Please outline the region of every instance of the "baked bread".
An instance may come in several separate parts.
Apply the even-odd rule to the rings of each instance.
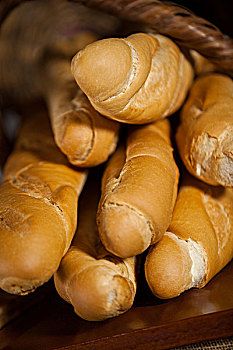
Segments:
[[[45,112],[37,113],[25,120],[16,143],[15,149],[7,161],[4,171],[4,177],[0,189],[0,288],[10,293],[23,295],[33,291],[45,282],[49,280],[58,267],[61,259],[68,249],[76,229],[77,219],[77,206],[78,198],[87,176],[86,170],[75,170],[69,166],[68,161],[55,145],[47,116]]]
[[[182,105],[193,78],[193,70],[190,63],[186,59],[177,46],[170,39],[158,34],[154,35],[142,33],[138,33],[129,36],[125,39],[113,38],[96,41],[78,52],[72,60],[71,69],[77,83],[87,96],[94,108],[102,114],[110,118],[121,122],[133,124],[143,124],[157,120],[172,114]]]
[[[97,215],[97,221],[100,237],[103,244],[107,250],[116,255],[124,258],[140,254],[147,249],[149,245],[159,241],[167,229],[170,223],[173,208],[177,193],[178,174],[178,170],[173,157],[173,151],[170,142],[170,125],[168,120],[164,119],[145,126],[131,127],[132,128],[127,138],[126,149],[122,145],[110,159],[105,170],[102,182],[102,193]]]
[[[184,183],[181,187],[174,210],[172,220],[168,230],[159,243],[151,247],[147,256],[145,266],[145,273],[148,284],[153,293],[160,298],[172,298],[191,288],[202,288],[233,258],[233,192],[232,188],[215,187],[196,181],[190,179],[189,182]]]
[[[56,143],[61,150],[68,158],[71,164],[81,167],[90,167],[98,165],[106,161],[111,153],[115,150],[118,141],[119,123],[108,119],[100,115],[91,105],[84,93],[78,88],[70,71],[70,61],[58,59],[48,62],[45,77],[45,85],[44,96],[47,102],[52,127]]]
[[[79,221],[76,234],[70,248],[62,260],[59,268],[54,277],[55,285],[56,289],[62,298],[73,305],[75,312],[81,317],[90,321],[99,321],[116,316],[127,311],[132,306],[136,290],[135,268],[136,258],[134,257],[123,259],[117,258],[106,251],[100,241],[96,224],[96,213],[100,192],[100,187],[99,174],[95,171],[89,176],[93,178],[88,181],[80,199],[79,214]]]
[[[233,186],[233,115],[232,111],[233,107],[233,82],[230,77],[220,74],[213,73],[208,75],[198,77],[190,91],[190,95],[181,112],[181,122],[176,135],[177,146],[181,157],[186,167],[190,173],[205,182],[212,185]]]

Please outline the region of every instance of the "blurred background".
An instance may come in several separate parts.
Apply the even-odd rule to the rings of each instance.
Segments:
[[[227,34],[232,37],[233,35],[232,7],[231,1],[227,0],[176,0],[175,3],[186,7],[191,10],[197,15],[204,18],[217,26],[223,33]]]

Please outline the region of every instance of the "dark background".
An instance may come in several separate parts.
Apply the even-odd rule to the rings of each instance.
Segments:
[[[223,33],[227,34],[233,38],[233,21],[232,2],[229,0],[178,0],[172,2],[183,6],[189,9],[199,16],[204,18],[212,23],[218,27]]]

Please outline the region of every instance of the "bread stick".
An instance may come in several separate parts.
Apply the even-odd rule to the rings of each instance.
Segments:
[[[134,257],[123,259],[117,258],[106,251],[100,241],[96,224],[96,213],[100,192],[100,182],[97,178],[96,173],[92,173],[92,181],[88,181],[80,199],[79,216],[79,221],[77,231],[73,241],[72,245],[64,257],[58,270],[54,275],[55,287],[62,298],[73,305],[75,312],[81,317],[90,321],[99,321],[116,316],[126,311],[132,306],[136,290],[135,268],[136,258]]]
[[[76,229],[77,219],[77,204],[79,195],[86,179],[86,170],[75,170],[69,167],[68,162],[64,156],[55,145],[45,111],[31,116],[25,121],[20,133],[14,150],[7,161],[4,171],[4,177],[0,189],[0,288],[12,294],[27,294],[49,280],[58,267],[62,257],[68,249]]]
[[[111,153],[115,150],[118,141],[119,123],[108,119],[100,115],[91,105],[87,98],[77,86],[70,71],[70,62],[67,60],[52,60],[47,65],[47,70],[45,76],[45,85],[44,95],[47,102],[53,131],[56,143],[61,150],[68,158],[71,164],[81,167],[90,167],[98,165],[106,161]]]
[[[102,114],[112,119],[122,122],[132,124],[143,124],[157,120],[172,114],[182,105],[193,78],[193,71],[190,64],[186,59],[177,46],[169,39],[163,36],[141,33],[136,33],[124,39],[113,38],[96,41],[78,52],[72,60],[71,70],[77,82],[80,87],[88,97],[92,105]]]
[[[100,237],[106,249],[116,255],[124,258],[140,254],[147,249],[149,245],[158,241],[166,231],[170,223],[173,208],[177,193],[178,171],[173,157],[172,148],[170,144],[170,124],[166,119],[145,126],[133,127],[127,139],[126,150],[122,145],[111,158],[107,165],[103,178],[102,185],[102,193],[97,216],[97,221]]]
[[[189,182],[182,185],[178,195],[177,201],[175,206],[171,223],[168,230],[159,243],[151,247],[147,256],[145,266],[145,273],[148,284],[154,294],[160,298],[172,298],[191,288],[202,288],[233,258],[233,190],[229,188],[217,187],[213,187],[197,181],[191,180]]]
[[[181,112],[181,123],[177,132],[176,139],[180,155],[186,167],[190,173],[205,182],[212,185],[233,186],[233,91],[233,83],[231,78],[221,74],[213,74],[201,76],[196,80],[191,90],[190,95]]]

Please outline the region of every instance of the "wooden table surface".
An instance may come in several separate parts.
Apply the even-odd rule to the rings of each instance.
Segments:
[[[233,335],[233,261],[220,273],[202,290],[193,289],[184,293],[178,297],[170,300],[160,300],[154,297],[146,285],[145,281],[141,281],[134,304],[131,310],[121,316],[102,322],[90,322],[82,320],[74,312],[72,306],[63,301],[57,294],[51,281],[51,288],[45,297],[5,327],[0,332],[0,349],[11,350],[19,350],[90,349],[169,349],[176,346],[213,339],[231,336]]]

